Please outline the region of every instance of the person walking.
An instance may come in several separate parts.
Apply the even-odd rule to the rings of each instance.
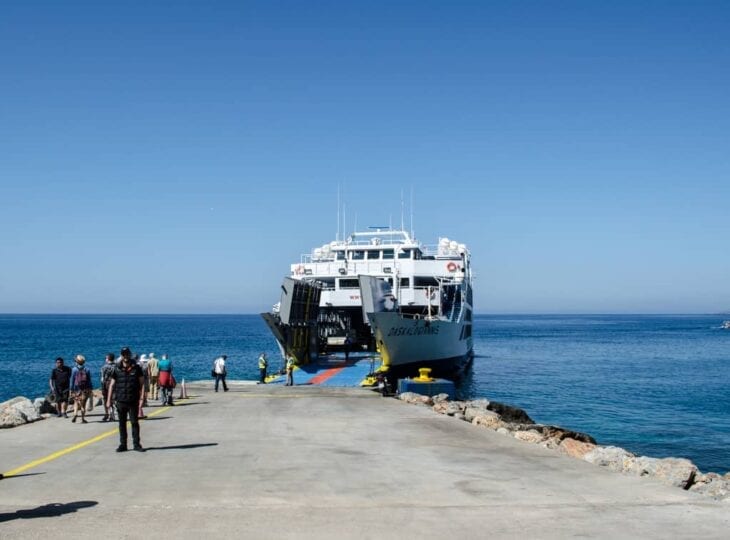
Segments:
[[[82,423],[88,423],[85,418],[87,401],[92,395],[93,386],[91,374],[89,370],[85,365],[85,357],[79,354],[75,358],[76,364],[72,370],[71,376],[70,389],[71,394],[74,400],[74,413],[71,421],[75,423],[80,410]]]
[[[107,408],[111,408],[113,398],[117,407],[120,443],[116,451],[123,452],[127,450],[127,419],[131,422],[132,430],[133,450],[144,453],[141,443],[138,413],[144,399],[144,377],[141,367],[132,360],[132,354],[128,347],[121,349],[121,360],[120,365],[116,366],[112,374],[106,399]]]
[[[260,377],[259,384],[266,384],[267,367],[268,363],[267,362],[266,352],[262,352],[258,359],[258,365],[260,373]]]
[[[349,356],[351,348],[352,342],[352,340],[349,334],[345,337],[344,343],[345,361],[349,363]]]
[[[286,381],[285,386],[293,386],[294,384],[293,379],[294,361],[292,357],[288,357],[286,363]]]
[[[222,355],[214,360],[213,369],[214,374],[215,372],[215,392],[218,392],[219,384],[221,381],[225,393],[228,389],[226,382],[226,377],[227,373],[226,366],[227,355]]]
[[[55,398],[55,403],[57,411],[57,417],[63,417],[68,418],[67,409],[69,398],[70,383],[72,370],[67,366],[65,366],[63,358],[59,357],[55,359],[55,367],[52,371],[49,381],[50,388]]]
[[[102,366],[100,374],[102,394],[102,398],[105,411],[104,416],[101,422],[114,421],[114,407],[107,407],[107,401],[106,397],[108,394],[111,377],[115,367],[115,355],[112,353],[108,353],[105,358],[105,364]]]
[[[149,397],[154,400],[158,400],[159,388],[159,361],[153,352],[149,354],[148,367],[149,389]]]
[[[175,385],[173,373],[173,365],[167,354],[163,354],[158,363],[159,374],[158,375],[158,383],[160,390],[162,405],[174,405],[173,400],[173,390]]]

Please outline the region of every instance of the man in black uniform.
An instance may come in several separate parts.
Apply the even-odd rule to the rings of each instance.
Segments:
[[[64,365],[64,359],[59,356],[56,360],[56,366],[53,370],[49,382],[51,390],[54,394],[58,417],[63,416],[67,418],[67,409],[69,397],[69,393],[71,374],[71,368]]]
[[[140,366],[133,361],[130,349],[126,347],[121,350],[121,360],[112,373],[107,396],[107,408],[111,407],[113,395],[115,400],[118,416],[120,439],[120,444],[116,451],[122,452],[127,450],[127,418],[132,423],[132,431],[133,447],[135,451],[144,452],[140,442],[140,429],[138,415],[144,396],[144,375]]]

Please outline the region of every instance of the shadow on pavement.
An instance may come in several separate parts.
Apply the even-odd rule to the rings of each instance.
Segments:
[[[8,513],[0,513],[0,522],[4,522],[19,519],[28,519],[48,517],[57,517],[67,513],[75,512],[80,509],[94,506],[99,503],[96,501],[75,501],[68,503],[51,503],[34,508]]]
[[[9,476],[0,476],[0,479],[5,480],[9,480],[15,478],[23,477],[28,476],[32,476],[46,474],[45,472],[35,472],[37,473],[32,473],[16,474]]]
[[[185,403],[181,403],[177,401],[175,401],[173,407],[180,407],[187,406],[200,405],[209,404],[209,402],[201,402]]]
[[[194,444],[172,445],[168,446],[146,447],[145,450],[148,451],[160,450],[179,449],[192,449],[202,447],[217,446],[219,443],[192,443]]]

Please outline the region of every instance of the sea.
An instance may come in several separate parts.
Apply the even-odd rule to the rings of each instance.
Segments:
[[[458,383],[461,398],[486,398],[523,408],[537,422],[557,425],[592,435],[600,444],[620,446],[640,456],[689,458],[704,472],[730,472],[730,331],[720,328],[724,316],[712,315],[573,315],[482,315],[474,317],[475,358],[471,371]],[[257,355],[266,351],[275,370],[281,356],[274,340],[259,315],[0,315],[0,403],[15,396],[38,397],[48,393],[48,380],[56,357],[62,356],[70,366],[75,354],[84,354],[93,373],[98,373],[105,354],[129,345],[136,353],[169,354],[179,379],[195,380],[208,379],[213,358],[221,354],[228,355],[229,379],[257,379]]]

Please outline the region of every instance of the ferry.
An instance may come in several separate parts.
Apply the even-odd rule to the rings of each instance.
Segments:
[[[343,240],[336,240],[316,248],[291,265],[289,275],[283,278],[280,302],[269,312],[261,314],[275,337],[284,358],[291,358],[298,364],[306,364],[332,353],[368,351],[379,354],[382,361],[380,369],[398,377],[414,375],[421,368],[431,368],[434,376],[456,378],[470,365],[473,356],[472,317],[473,308],[471,256],[466,246],[448,238],[440,238],[435,246],[422,245],[410,232],[383,227],[372,227],[365,231],[352,233]]]

